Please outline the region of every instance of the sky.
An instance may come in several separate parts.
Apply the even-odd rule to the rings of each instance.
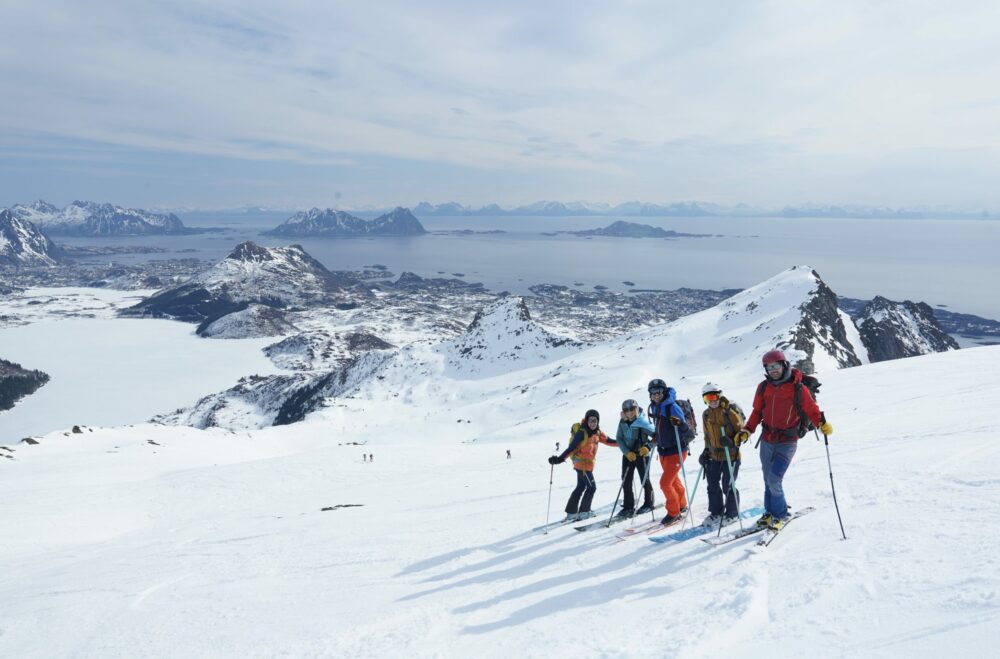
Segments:
[[[0,74],[4,81],[0,117],[0,206],[43,199],[61,206],[77,198],[151,208],[313,207],[361,208],[448,202],[512,206],[547,199],[610,203],[700,201],[777,207],[803,203],[843,203],[916,208],[1000,210],[1000,38],[1000,4],[989,2],[618,2],[316,2],[237,0],[148,2],[49,0],[43,4],[0,0]]]

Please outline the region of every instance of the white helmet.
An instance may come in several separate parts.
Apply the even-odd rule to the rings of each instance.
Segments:
[[[722,392],[722,388],[715,384],[711,382],[707,382],[702,389],[702,395],[704,395],[713,392],[720,393]]]

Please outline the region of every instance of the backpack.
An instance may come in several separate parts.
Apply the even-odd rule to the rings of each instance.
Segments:
[[[698,426],[697,421],[692,404],[689,399],[682,399],[678,398],[675,403],[681,408],[686,423],[693,434],[697,435]]]
[[[571,445],[576,433],[580,430],[582,426],[581,422],[575,422],[571,427],[571,433],[569,439],[568,445]]]
[[[796,382],[793,399],[795,410],[799,417],[798,438],[804,437],[807,433],[815,428],[815,426],[805,413],[802,407],[802,391],[803,387],[807,388],[814,400],[818,403],[818,392],[821,384],[815,376],[803,374],[801,382]],[[757,390],[757,396],[762,395],[767,382],[766,380],[760,383]]]
[[[747,417],[741,407],[736,403],[730,400],[728,406],[732,410],[738,414],[741,420],[740,427],[745,425]],[[734,428],[728,414],[724,415],[726,428],[730,439],[735,438],[735,435],[739,428]],[[706,423],[707,419],[708,409],[703,412],[703,423]]]

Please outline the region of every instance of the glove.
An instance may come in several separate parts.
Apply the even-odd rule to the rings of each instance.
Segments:
[[[742,429],[736,433],[736,445],[738,446],[749,441],[750,437],[750,432],[745,429]]]
[[[644,458],[648,455],[649,455],[650,451],[649,447],[645,446],[642,446],[639,451],[639,455]]]
[[[821,433],[826,436],[832,435],[833,431],[832,425],[828,422],[824,421],[819,427]]]
[[[679,426],[682,424],[682,420],[679,418],[675,416],[670,416],[670,423],[675,426]]]
[[[636,453],[631,451],[629,451],[625,456],[628,461],[630,462],[634,462],[636,458]]]
[[[707,464],[709,460],[709,450],[707,447],[700,455],[698,460],[699,464],[703,467],[707,467]]]
[[[549,464],[554,465],[564,463],[565,459],[558,456],[551,456],[548,460]]]

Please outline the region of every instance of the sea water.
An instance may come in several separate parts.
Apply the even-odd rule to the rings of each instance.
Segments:
[[[271,216],[183,216],[185,224],[194,228],[219,227],[223,231],[189,236],[59,239],[75,245],[142,245],[168,249],[163,253],[101,257],[107,261],[125,262],[184,257],[218,260],[244,239],[270,246],[298,243],[331,270],[354,270],[380,263],[396,274],[409,271],[425,277],[462,277],[465,281],[481,283],[491,290],[525,293],[532,284],[547,283],[588,288],[603,286],[611,290],[697,288],[746,288],[795,265],[810,264],[838,295],[866,299],[879,294],[894,300],[913,300],[992,318],[1000,318],[1000,295],[992,289],[1000,277],[996,248],[1000,246],[1000,220],[775,218],[702,217],[698,218],[528,217],[439,217],[419,218],[429,232],[468,230],[506,233],[463,235],[435,234],[407,238],[293,239],[262,236],[287,218],[282,213]],[[618,218],[709,238],[639,239],[546,234],[607,226]]]

